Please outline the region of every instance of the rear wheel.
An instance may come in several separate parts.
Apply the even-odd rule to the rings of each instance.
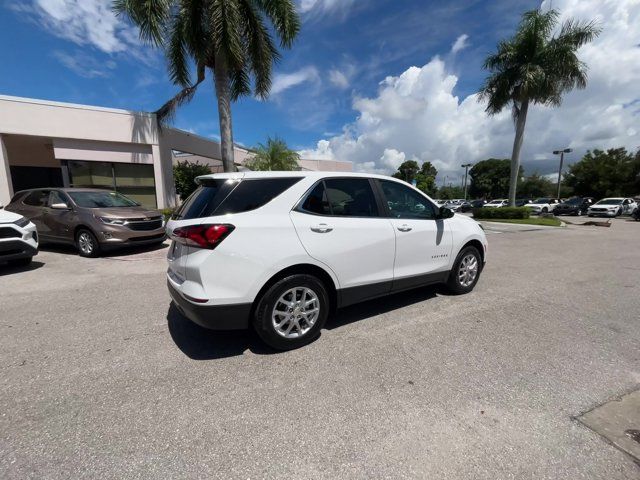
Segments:
[[[467,246],[458,255],[455,262],[447,283],[448,288],[455,294],[464,294],[473,290],[479,278],[482,267],[482,262],[480,254],[476,248],[472,246]]]
[[[94,258],[100,256],[100,246],[94,234],[90,230],[86,229],[80,229],[76,234],[76,245],[81,256]]]
[[[327,292],[323,283],[314,276],[302,274],[297,274],[282,279],[269,288],[260,299],[255,311],[253,322],[256,331],[262,340],[271,347],[278,350],[288,350],[298,348],[312,342],[318,338],[327,318],[329,309],[329,301]]]

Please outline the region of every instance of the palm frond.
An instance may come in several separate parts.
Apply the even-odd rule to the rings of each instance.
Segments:
[[[296,9],[295,3],[291,0],[255,0],[257,4],[270,20],[273,25],[282,47],[289,48],[292,46],[293,42],[300,30],[301,26],[300,19]]]
[[[171,9],[175,2],[172,0],[114,0],[112,7],[113,11],[119,16],[128,16],[139,28],[141,38],[146,41],[158,46],[163,45],[165,28],[170,16]]]
[[[198,74],[196,83],[183,89],[176,95],[158,109],[155,113],[160,127],[164,126],[170,122],[174,118],[176,110],[182,105],[191,101],[196,92],[197,88],[205,79],[205,66],[201,64],[198,67]]]
[[[173,18],[170,30],[166,54],[168,65],[169,76],[172,82],[186,88],[190,85],[190,78],[184,32],[185,28],[184,22],[185,18],[178,13]]]

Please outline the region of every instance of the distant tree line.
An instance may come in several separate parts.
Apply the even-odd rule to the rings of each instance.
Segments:
[[[640,150],[634,154],[629,152],[624,148],[616,148],[605,151],[597,149],[586,153],[581,160],[571,166],[563,176],[560,195],[564,198],[572,195],[589,196],[600,198],[614,196],[631,196],[640,194]],[[492,158],[476,163],[469,171],[470,182],[468,195],[473,198],[506,198],[509,192],[510,170],[511,161],[507,159],[498,159]],[[555,197],[557,193],[557,182],[537,173],[525,176],[521,166],[518,177],[518,196],[522,198],[545,197]]]

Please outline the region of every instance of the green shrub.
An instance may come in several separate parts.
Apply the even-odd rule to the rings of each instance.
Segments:
[[[482,208],[473,208],[473,217],[477,219],[528,219],[530,215],[530,209],[525,207],[512,207],[490,208],[482,207]]]
[[[209,166],[195,162],[186,161],[179,161],[173,168],[175,186],[176,192],[180,197],[180,199],[184,201],[197,187],[195,180],[198,176],[210,174],[211,170]]]
[[[176,208],[165,208],[161,210],[161,213],[166,221],[168,221],[176,210]]]

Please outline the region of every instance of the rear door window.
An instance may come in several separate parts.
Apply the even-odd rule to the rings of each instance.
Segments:
[[[375,217],[379,216],[376,200],[369,180],[364,178],[325,179],[325,186],[332,215],[337,216],[362,217]]]
[[[30,206],[43,207],[47,205],[49,195],[49,191],[37,190],[30,193],[24,198],[23,203]]]
[[[327,216],[356,217],[376,217],[380,216],[375,196],[368,178],[329,178],[318,182],[299,205],[296,209],[301,212]]]
[[[303,201],[299,208],[301,211],[311,213],[317,215],[330,216],[331,212],[326,190],[323,180],[315,186]]]

